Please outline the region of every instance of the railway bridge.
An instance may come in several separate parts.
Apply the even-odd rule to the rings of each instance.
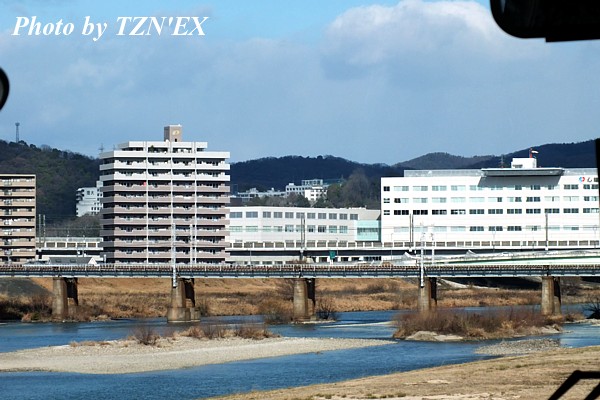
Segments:
[[[460,256],[417,257],[406,255],[396,260],[367,263],[295,263],[276,265],[214,264],[149,264],[145,265],[139,264],[55,264],[37,263],[0,265],[0,277],[53,277],[53,315],[57,318],[65,318],[74,313],[78,304],[78,278],[168,278],[172,279],[171,300],[167,318],[171,322],[199,320],[200,316],[195,304],[194,279],[229,278],[285,278],[294,280],[293,317],[298,321],[314,319],[316,298],[315,279],[338,278],[416,278],[419,283],[418,308],[420,312],[427,312],[435,308],[437,303],[437,278],[489,277],[501,278],[514,277],[540,277],[542,291],[541,312],[546,315],[559,314],[561,305],[560,277],[587,277],[600,276],[600,251],[549,252],[509,253],[480,255],[468,254]]]

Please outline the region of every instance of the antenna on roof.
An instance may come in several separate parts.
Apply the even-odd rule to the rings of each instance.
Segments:
[[[16,131],[16,143],[19,143],[19,129],[20,123],[18,122],[15,123]]]

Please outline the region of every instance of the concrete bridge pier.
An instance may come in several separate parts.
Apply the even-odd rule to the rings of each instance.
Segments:
[[[423,286],[418,288],[418,311],[421,313],[427,313],[433,310],[437,307],[437,278],[424,278],[423,282]]]
[[[315,306],[316,300],[315,279],[294,278],[293,293],[293,320],[299,322],[311,320],[315,320]]]
[[[171,304],[167,311],[167,322],[179,322],[200,321],[200,310],[196,308],[195,298],[194,279],[187,279],[177,278],[177,285],[171,289]]]
[[[78,301],[77,278],[69,278],[55,277],[53,280],[53,291],[52,314],[53,318],[59,319],[63,319],[74,316],[77,313]]]
[[[550,276],[542,276],[542,290],[541,311],[542,315],[561,315],[561,297],[560,282],[559,278],[557,278]]]

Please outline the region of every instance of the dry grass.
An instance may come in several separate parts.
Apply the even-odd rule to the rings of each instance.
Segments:
[[[204,325],[195,325],[183,331],[177,332],[177,335],[199,339],[205,339],[209,340],[236,337],[240,338],[257,340],[274,337],[278,337],[278,335],[274,334],[267,329],[266,325],[259,324],[261,325],[246,324],[237,326],[234,328],[228,328],[222,325],[216,324],[208,324]]]
[[[562,322],[562,318],[542,316],[537,310],[511,309],[503,311],[482,313],[469,313],[446,310],[441,310],[426,314],[404,314],[397,319],[398,329],[394,334],[394,338],[405,338],[419,331],[429,331],[444,334],[456,335],[471,339],[488,339],[505,338],[536,333],[542,328],[550,325],[557,329]]]
[[[77,318],[82,320],[91,319],[155,317],[165,317],[170,301],[171,279],[136,278],[118,279],[79,279],[79,312]],[[201,315],[248,315],[265,314],[283,322],[290,319],[292,309],[290,280],[284,279],[195,279],[196,304],[201,310]],[[317,299],[333,298],[335,312],[404,309],[415,309],[417,304],[417,284],[416,280],[392,279],[336,279],[317,279]],[[461,307],[527,305],[540,303],[540,290],[471,288],[459,289],[440,287],[438,291],[438,306],[442,308]],[[584,302],[592,296],[599,296],[600,290],[590,291],[571,287],[568,291],[575,294],[563,298],[563,302]],[[25,314],[18,304],[9,299],[9,311],[19,318]],[[52,279],[35,277],[34,282],[52,291]],[[3,301],[0,296],[0,314]]]

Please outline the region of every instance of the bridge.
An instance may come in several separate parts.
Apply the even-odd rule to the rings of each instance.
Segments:
[[[294,280],[294,319],[299,320],[311,319],[314,315],[316,299],[315,288],[315,278],[417,278],[419,282],[418,308],[421,313],[435,308],[437,301],[437,278],[494,277],[500,278],[515,277],[540,277],[542,281],[542,299],[541,310],[543,314],[560,314],[560,277],[581,277],[600,276],[600,251],[556,251],[550,252],[505,253],[477,255],[470,253],[459,256],[440,256],[436,258],[432,255],[417,257],[407,254],[392,261],[348,263],[296,263],[275,265],[217,264],[147,264],[52,264],[42,263],[8,264],[0,265],[0,277],[53,277],[53,316],[64,318],[73,313],[78,303],[77,278],[172,278],[171,304],[167,317],[169,321],[186,321],[199,319],[199,313],[195,306],[194,279],[227,278],[282,278]]]

